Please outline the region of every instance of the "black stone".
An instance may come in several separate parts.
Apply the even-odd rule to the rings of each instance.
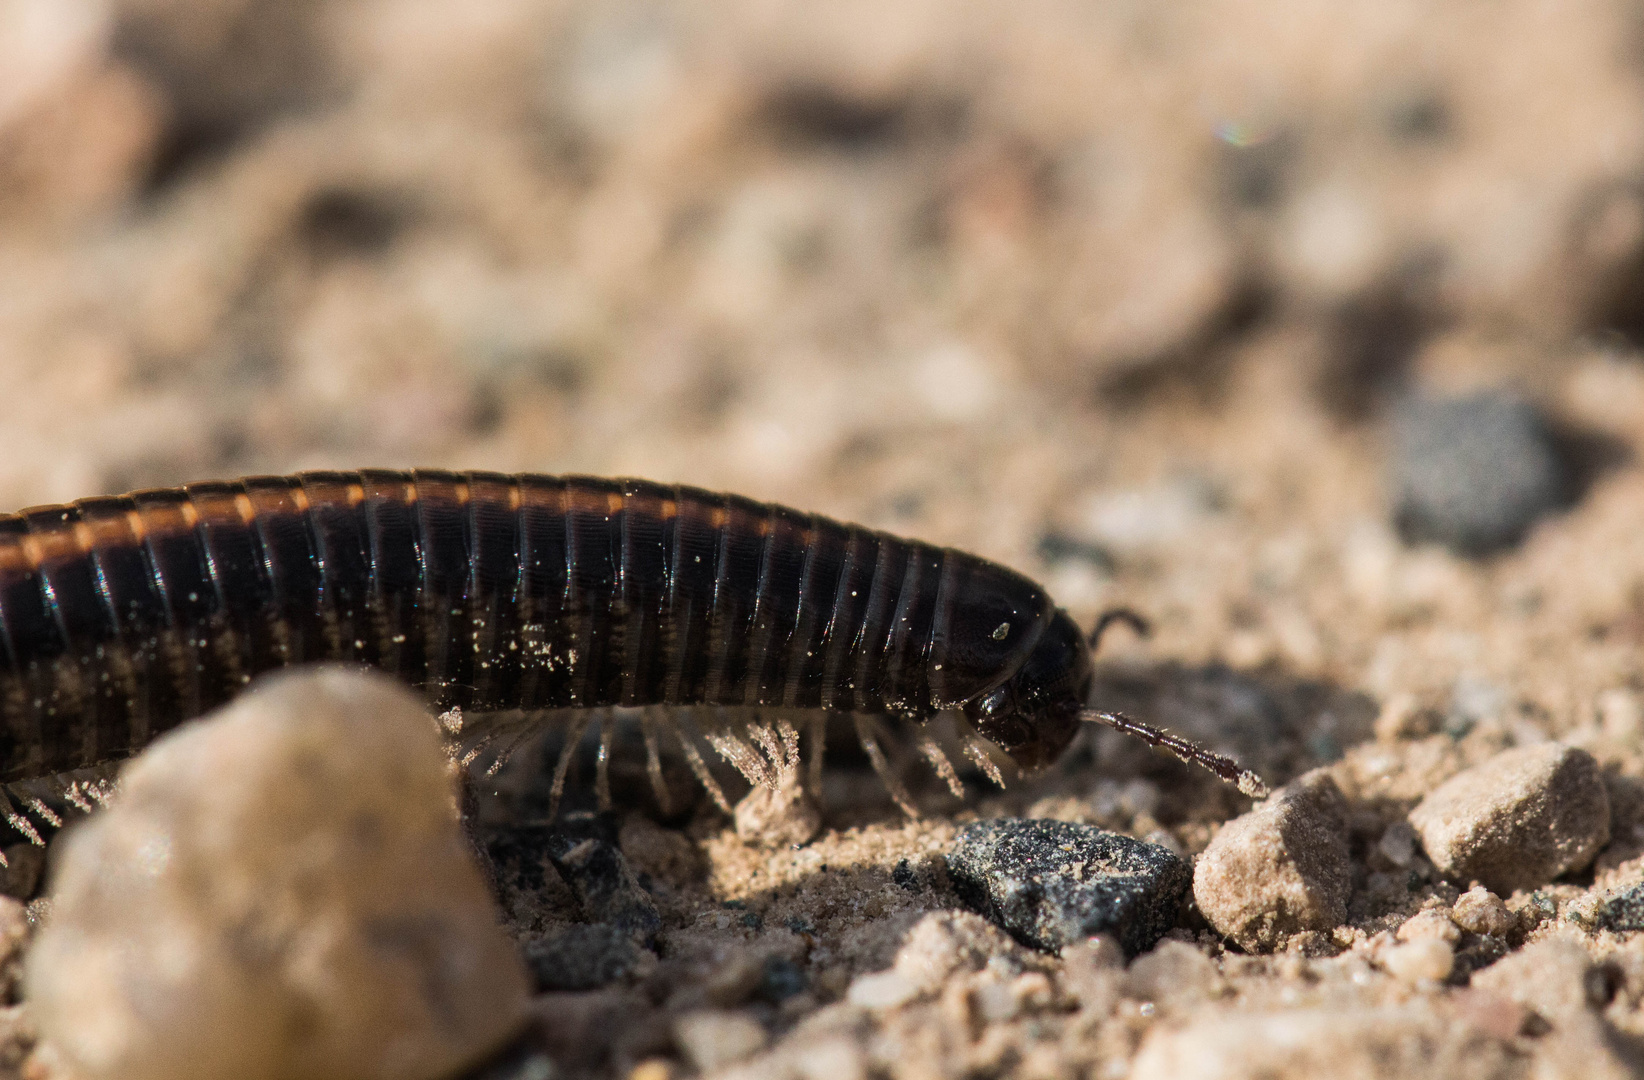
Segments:
[[[1396,493],[1394,521],[1406,542],[1438,542],[1463,555],[1482,555],[1518,544],[1536,519],[1571,502],[1576,482],[1547,421],[1533,404],[1500,391],[1448,399],[1417,399],[1405,403],[1395,415],[1393,483]]]
[[[1148,950],[1175,924],[1180,905],[1191,883],[1191,868],[1169,849],[1091,827],[1050,820],[999,819],[974,823],[961,829],[947,860],[950,877],[962,900],[1028,946],[1052,952],[1097,934],[1111,934],[1129,956]]]
[[[628,978],[640,969],[642,951],[630,934],[611,924],[573,925],[555,938],[529,943],[524,951],[526,961],[535,978],[538,991],[581,991],[597,989]]]
[[[576,897],[589,921],[608,924],[648,946],[653,944],[661,925],[660,915],[650,895],[645,891],[618,848],[616,822],[608,815],[585,813],[565,814],[555,829],[544,836],[545,854]]]

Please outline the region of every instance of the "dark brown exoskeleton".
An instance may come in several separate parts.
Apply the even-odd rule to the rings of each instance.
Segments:
[[[892,785],[869,718],[889,717],[921,724],[941,711],[956,712],[1026,768],[1053,761],[1086,719],[1099,719],[1176,750],[1248,788],[1257,782],[1228,762],[1145,726],[1087,708],[1091,648],[1074,622],[1027,578],[974,556],[734,496],[632,480],[369,469],[254,478],[92,499],[0,516],[0,784],[52,774],[130,755],[164,731],[223,702],[260,672],[308,661],[354,662],[377,667],[424,691],[435,708],[467,711],[585,709],[613,706],[712,706],[854,714],[870,757]],[[693,744],[681,738],[688,757],[719,800]],[[646,726],[650,773],[659,782],[654,731]]]

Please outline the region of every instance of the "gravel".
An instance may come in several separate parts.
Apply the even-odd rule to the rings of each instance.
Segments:
[[[1147,951],[1175,923],[1181,901],[1190,886],[1191,871],[1179,857],[1166,848],[1090,827],[1057,821],[1000,819],[973,823],[960,830],[946,860],[955,888],[965,902],[1027,945],[1053,952],[1096,934],[1112,934],[1129,955]]]
[[[1248,951],[1267,952],[1284,946],[1297,932],[1330,930],[1344,922],[1352,883],[1346,832],[1346,808],[1341,794],[1331,777],[1317,771],[1298,779],[1246,814],[1225,825],[1195,863],[1192,892],[1200,910],[1216,931]]]
[[[1543,417],[1531,403],[1494,391],[1459,398],[1410,400],[1400,409],[1395,423],[1393,479],[1396,525],[1407,543],[1438,542],[1463,555],[1481,555],[1516,545],[1536,519],[1569,501],[1572,484]]]
[[[52,918],[28,958],[26,994],[42,1035],[82,1080],[253,1080],[445,1076],[499,1048],[524,1022],[526,977],[458,827],[448,765],[433,723],[417,698],[385,677],[325,670],[268,678],[217,716],[164,737],[127,768],[112,807],[64,837],[54,872]]]
[[[1610,839],[1610,803],[1595,759],[1584,750],[1551,742],[1508,750],[1452,777],[1425,797],[1408,816],[1431,860],[1442,874],[1461,883],[1476,881],[1498,894],[1540,886],[1565,873],[1584,868]]]

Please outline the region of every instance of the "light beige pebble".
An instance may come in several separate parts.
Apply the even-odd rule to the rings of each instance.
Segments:
[[[1530,944],[1473,975],[1471,985],[1528,1008],[1555,1024],[1564,1019],[1587,1012],[1601,1003],[1602,987],[1593,977],[1594,963],[1584,948],[1573,940],[1555,937]]]
[[[524,1021],[528,982],[458,826],[447,760],[432,721],[417,698],[385,677],[337,668],[271,676],[219,714],[163,737],[128,767],[112,807],[64,836],[55,869],[53,915],[27,960],[26,993],[43,1035],[81,1080],[412,1080],[445,1076],[499,1047]]]
[[[1501,898],[1482,886],[1475,886],[1458,898],[1451,911],[1451,918],[1458,927],[1471,933],[1501,936],[1507,934],[1516,924],[1516,920]]]
[[[1332,929],[1344,921],[1351,884],[1344,801],[1332,778],[1320,770],[1299,778],[1248,813],[1225,825],[1198,859],[1194,870],[1193,894],[1200,910],[1215,930],[1249,951],[1272,951],[1298,932]]]
[[[686,1014],[674,1022],[674,1038],[689,1061],[699,1072],[708,1072],[744,1060],[762,1049],[766,1042],[766,1031],[755,1019],[743,1013],[706,1010]]]
[[[1215,962],[1197,947],[1180,941],[1167,940],[1133,961],[1126,972],[1123,984],[1126,995],[1137,1000],[1188,1008],[1204,1000],[1221,996],[1226,986]]]
[[[896,1008],[912,1000],[920,994],[920,988],[895,970],[858,976],[850,985],[846,997],[851,1004],[870,1009],[883,1010]]]
[[[1425,797],[1408,816],[1434,866],[1447,877],[1462,882],[1477,881],[1498,894],[1539,886],[1562,874],[1587,866],[1609,839],[1610,804],[1596,761],[1586,751],[1555,742],[1511,749],[1454,776]]]
[[[1420,937],[1395,946],[1383,953],[1382,962],[1389,973],[1401,982],[1412,985],[1428,982],[1439,982],[1448,978],[1454,968],[1454,952],[1451,944],[1439,937]]]
[[[1437,939],[1453,946],[1460,941],[1461,931],[1446,912],[1437,908],[1429,908],[1417,913],[1407,920],[1398,928],[1396,936],[1399,941],[1406,942],[1428,939]]]
[[[896,956],[893,970],[921,993],[938,991],[955,973],[980,971],[994,956],[1021,957],[1026,951],[1001,930],[981,916],[971,912],[943,911],[925,914],[908,933]]]
[[[1272,1013],[1210,1013],[1183,1027],[1158,1027],[1144,1042],[1129,1074],[1129,1080],[1300,1080],[1327,1077],[1332,1080],[1513,1080],[1523,1075],[1518,1062],[1497,1039],[1468,1026],[1452,1023],[1427,1006],[1363,1009],[1301,1009]]]
[[[786,847],[803,844],[813,838],[821,828],[821,814],[815,800],[795,781],[775,787],[758,784],[734,807],[734,822],[737,834],[744,842],[769,847]]]

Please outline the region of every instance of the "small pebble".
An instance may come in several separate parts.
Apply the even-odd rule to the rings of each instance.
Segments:
[[[1125,973],[1123,985],[1126,996],[1134,999],[1179,1007],[1185,1007],[1220,996],[1225,985],[1215,962],[1198,948],[1181,941],[1167,940],[1148,953],[1138,957]]]
[[[546,839],[546,852],[550,861],[575,895],[587,919],[613,926],[647,946],[652,945],[661,926],[660,914],[648,892],[640,884],[620,850],[618,825],[610,816],[585,812],[564,813]]]
[[[54,868],[52,916],[27,958],[26,995],[42,1034],[80,1080],[389,1080],[446,1077],[496,1050],[525,1023],[527,979],[458,825],[450,772],[436,728],[417,697],[387,678],[339,668],[270,676],[220,713],[162,737],[125,769],[113,806],[62,836]]]
[[[885,972],[859,976],[851,983],[846,996],[849,1002],[860,1007],[879,1010],[896,1008],[914,999],[920,993],[920,987],[893,969]]]
[[[779,1004],[805,991],[809,983],[803,969],[789,959],[774,955],[765,957],[761,978],[755,992],[758,997],[772,1004]]]
[[[1125,986],[1124,954],[1115,941],[1107,935],[1100,935],[1068,947],[1062,953],[1064,986],[1079,1002],[1082,1008],[1095,1015],[1106,1015],[1117,1001]]]
[[[1471,976],[1471,985],[1529,1009],[1555,1024],[1564,1018],[1580,1015],[1605,1003],[1602,980],[1592,977],[1596,974],[1591,957],[1580,944],[1560,938],[1550,938],[1530,944]]]
[[[0,895],[26,901],[34,897],[38,889],[45,870],[47,859],[46,849],[32,843],[18,843],[5,848],[6,866],[0,868]]]
[[[1569,502],[1572,484],[1543,417],[1532,404],[1497,390],[1466,397],[1407,402],[1395,420],[1393,484],[1396,491],[1395,522],[1406,542],[1438,542],[1463,555],[1480,555],[1516,545],[1537,518]]]
[[[1441,908],[1429,908],[1418,912],[1403,923],[1396,932],[1396,939],[1402,942],[1411,942],[1421,940],[1439,940],[1453,946],[1461,940],[1461,930]]]
[[[785,847],[804,844],[814,837],[821,828],[821,813],[815,802],[798,781],[775,787],[758,784],[734,807],[734,822],[738,837],[747,843],[770,847]]]
[[[1471,933],[1504,936],[1516,925],[1516,920],[1500,897],[1481,886],[1475,886],[1456,900],[1450,917],[1461,929]]]
[[[1096,934],[1111,934],[1130,956],[1147,950],[1175,924],[1181,900],[1190,886],[1191,873],[1186,863],[1168,849],[1091,827],[1052,820],[998,819],[973,823],[961,829],[947,858],[950,876],[961,899],[1025,944],[1052,952]]]
[[[1644,881],[1633,885],[1605,899],[1598,912],[1597,925],[1601,928],[1619,932],[1644,930]]]
[[[1434,866],[1447,877],[1460,882],[1476,881],[1498,894],[1537,887],[1565,873],[1586,867],[1609,839],[1610,803],[1596,762],[1586,751],[1556,743],[1546,743],[1508,750],[1451,778],[1425,797],[1408,816]]]
[[[1401,982],[1411,985],[1427,982],[1439,982],[1449,977],[1454,966],[1454,951],[1449,943],[1438,937],[1421,937],[1392,947],[1383,954],[1382,961],[1388,972]]]
[[[994,957],[1020,952],[1021,946],[995,926],[973,912],[943,911],[926,914],[908,933],[896,956],[893,969],[922,992],[935,992],[957,973],[981,971]]]
[[[687,1059],[697,1071],[705,1073],[745,1059],[763,1048],[766,1042],[766,1031],[757,1021],[743,1013],[708,1010],[686,1014],[675,1021],[673,1026],[675,1040]]]
[[[596,989],[634,976],[654,965],[654,957],[638,946],[630,934],[611,924],[573,925],[554,938],[529,944],[524,951],[527,964],[534,975],[538,991],[582,991]]]
[[[1193,883],[1194,898],[1208,922],[1220,933],[1250,952],[1265,952],[1280,948],[1296,933],[1334,929],[1346,919],[1351,880],[1343,798],[1333,780],[1321,771],[1304,775],[1249,812],[1224,826],[1196,862]]]
[[[1505,1043],[1453,1021],[1423,1003],[1400,1007],[1329,1007],[1295,1008],[1279,1012],[1225,1012],[1207,1009],[1184,1026],[1160,1025],[1144,1041],[1128,1074],[1128,1080],[1389,1080],[1501,1080],[1524,1075],[1519,1056]]]

